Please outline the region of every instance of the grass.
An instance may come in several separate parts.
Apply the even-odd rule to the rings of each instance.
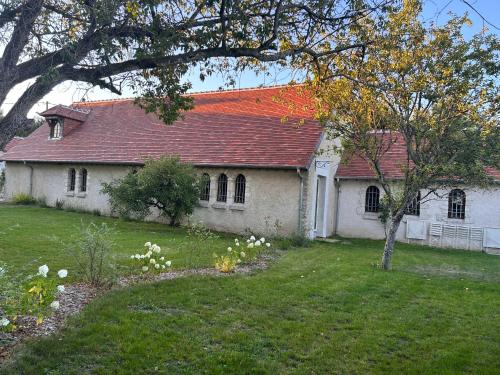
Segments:
[[[162,247],[165,257],[172,260],[172,268],[185,268],[190,266],[187,255],[195,243],[186,237],[185,231],[180,228],[171,228],[164,224],[127,221],[112,218],[58,210],[51,208],[42,208],[34,206],[20,206],[0,205],[0,261],[4,260],[19,273],[33,274],[41,264],[46,264],[53,269],[67,268],[70,272],[70,276],[74,278],[76,266],[74,255],[66,250],[66,244],[70,243],[79,233],[80,225],[87,225],[91,222],[98,224],[107,223],[109,227],[114,228],[113,240],[115,244],[114,251],[112,255],[114,261],[117,265],[120,273],[125,274],[132,272],[130,255],[138,252],[142,252],[144,243],[148,241],[155,243]],[[211,265],[213,261],[212,256],[213,252],[221,252],[227,247],[228,242],[233,240],[222,234],[219,239],[211,239],[204,242],[203,248],[199,249],[193,257],[194,267],[202,267]]]
[[[314,242],[309,248],[295,248],[285,252],[270,269],[250,275],[219,278],[213,277],[194,277],[112,291],[86,307],[81,314],[70,319],[66,327],[56,335],[26,343],[10,366],[0,371],[7,374],[80,374],[84,373],[119,374],[266,374],[270,373],[319,374],[325,373],[354,374],[458,374],[496,374],[500,365],[500,257],[464,251],[431,249],[412,245],[397,244],[393,272],[383,272],[372,265],[380,260],[381,241],[345,240],[338,243]],[[127,230],[146,231],[140,243],[147,239],[152,224],[120,223]],[[182,246],[183,231],[168,230],[165,240],[177,241]],[[25,207],[10,212],[18,216]],[[64,219],[68,213],[57,211]],[[44,221],[40,228],[52,223]]]

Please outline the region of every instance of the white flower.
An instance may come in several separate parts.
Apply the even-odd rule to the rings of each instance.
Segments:
[[[62,269],[58,271],[58,274],[59,278],[63,278],[67,277],[68,273],[69,272],[65,269]]]
[[[141,259],[141,255],[140,254],[136,254],[135,257],[137,259]]]
[[[239,241],[238,243],[235,244],[238,248],[240,245]]]
[[[270,247],[271,245],[269,242],[265,244],[267,246],[265,247]]]
[[[166,268],[165,265],[161,265],[161,268],[164,269]]]
[[[250,238],[251,241],[255,241],[256,238],[252,235]]]
[[[3,318],[1,319],[0,320],[0,326],[6,327],[6,326],[10,324],[10,320],[6,319],[8,318]]]
[[[151,250],[150,252],[149,250],[145,255],[146,258],[150,258],[152,254]]]
[[[144,259],[145,257],[145,255],[140,255],[140,259]]]
[[[240,242],[239,241],[237,238],[233,241],[236,243]]]
[[[143,266],[142,269],[143,272],[147,272],[149,268],[147,266]]]
[[[146,247],[151,247],[151,242],[147,242],[143,245]]]
[[[237,263],[241,263],[241,259],[237,259]]]
[[[246,256],[245,252],[242,251],[240,254],[240,256],[244,258]]]
[[[228,247],[227,250],[229,252],[233,251],[232,250],[232,247]]]
[[[44,277],[47,277],[47,273],[49,272],[49,269],[47,265],[43,265],[38,268],[38,275],[40,275]]]
[[[261,242],[262,241],[258,240],[255,242],[255,246],[257,247],[261,246]]]
[[[249,243],[251,242],[249,238],[246,242]]]
[[[151,264],[155,264],[156,262],[154,258],[151,258],[150,261]]]
[[[152,251],[158,253],[162,250],[161,249],[158,245],[154,244],[153,246],[152,244]]]
[[[171,261],[168,261],[164,264],[168,267],[172,266],[171,265]]]
[[[263,236],[261,239],[260,237],[260,242],[263,243],[265,242],[265,238]]]
[[[155,264],[155,268],[158,269],[160,268],[160,265],[159,264]]]
[[[56,300],[54,301],[50,304],[50,307],[54,310],[58,310],[60,306],[60,305],[59,301]]]
[[[58,292],[62,293],[66,290],[65,289],[64,285],[58,285],[57,288]]]
[[[165,258],[164,257],[160,257],[160,261],[164,261]]]
[[[254,243],[250,243],[246,246],[249,248],[253,248],[254,247]]]
[[[130,258],[131,259],[135,259],[135,255],[131,255]]]

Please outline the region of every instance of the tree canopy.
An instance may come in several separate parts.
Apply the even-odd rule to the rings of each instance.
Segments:
[[[33,105],[63,81],[77,81],[107,89],[120,95],[123,87],[128,86],[143,98],[140,103],[147,111],[157,111],[166,123],[176,120],[180,111],[190,109],[190,99],[182,95],[191,86],[182,80],[189,68],[197,64],[201,68],[200,79],[219,69],[234,71],[249,67],[260,69],[262,63],[271,62],[288,63],[299,60],[319,60],[328,55],[363,46],[355,40],[336,39],[336,35],[368,14],[379,11],[390,1],[356,0],[341,2],[333,0],[303,2],[299,0],[277,1],[233,0],[208,1],[186,0],[0,0],[0,87],[0,106],[14,86],[24,82],[32,82],[0,122],[0,146],[4,145],[18,129],[26,125],[26,115]]]
[[[470,22],[466,15],[451,17],[445,25],[426,24],[422,21],[420,0],[405,0],[401,9],[391,11],[385,19],[368,17],[349,28],[347,39],[367,40],[364,51],[349,51],[347,56],[331,56],[326,63],[320,65],[316,75],[309,83],[318,96],[318,115],[324,122],[330,137],[341,139],[345,156],[356,154],[368,162],[383,189],[389,214],[389,227],[382,264],[382,268],[389,269],[397,230],[406,210],[418,195],[420,190],[425,189],[422,200],[429,199],[441,189],[459,184],[472,186],[485,185],[491,180],[486,172],[488,166],[500,168],[500,124],[498,75],[500,67],[498,38],[484,31],[468,40],[461,33]],[[382,160],[390,156],[388,151],[401,137],[406,148],[406,160],[399,161],[403,179],[396,184],[383,168]]]

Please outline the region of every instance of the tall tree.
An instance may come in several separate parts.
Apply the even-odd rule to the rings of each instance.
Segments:
[[[257,69],[265,62],[288,63],[296,59],[317,60],[331,54],[362,46],[355,41],[337,43],[335,36],[349,25],[382,8],[389,0],[350,0],[341,2],[330,0],[304,2],[299,0],[278,1],[230,0],[66,0],[0,0],[0,86],[0,106],[14,86],[24,82],[31,83],[0,123],[0,148],[25,123],[26,115],[33,105],[57,85],[65,81],[77,81],[107,89],[120,95],[123,85],[130,85],[135,92],[143,97],[141,105],[148,111],[157,111],[166,122],[171,122],[177,118],[179,111],[189,109],[192,103],[182,95],[190,87],[188,83],[181,83],[181,79],[192,65],[201,63],[201,79],[219,68],[227,69],[231,58],[237,59],[232,67],[238,70],[249,66]]]
[[[390,269],[397,231],[405,212],[422,190],[421,201],[431,199],[440,189],[459,184],[471,186],[485,185],[490,181],[486,171],[488,166],[499,168],[500,154],[499,110],[500,102],[498,81],[499,67],[499,42],[497,38],[484,32],[466,40],[460,30],[470,22],[466,15],[452,18],[444,25],[427,25],[422,22],[420,1],[405,0],[402,9],[391,11],[386,19],[365,18],[362,24],[353,25],[346,36],[347,40],[366,38],[367,42],[364,52],[350,51],[348,56],[331,56],[327,64],[320,65],[317,74],[309,83],[318,95],[318,116],[324,120],[330,137],[341,137],[344,155],[356,155],[369,163],[385,194],[385,200],[389,215],[387,236],[381,264],[383,269]],[[406,150],[406,160],[401,161],[401,181],[395,182],[383,167],[382,160],[391,156],[387,153],[396,142],[401,142]]]

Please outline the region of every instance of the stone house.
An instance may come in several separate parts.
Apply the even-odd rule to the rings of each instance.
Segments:
[[[112,181],[141,166],[146,158],[177,154],[182,161],[193,164],[201,175],[206,174],[210,182],[203,187],[198,206],[191,219],[217,230],[239,233],[249,230],[258,234],[285,235],[300,233],[312,238],[339,235],[349,237],[384,238],[384,227],[379,219],[378,207],[382,192],[366,162],[356,156],[341,164],[339,156],[320,152],[339,142],[327,139],[322,127],[314,118],[307,99],[296,87],[286,86],[201,93],[193,94],[195,107],[172,125],[165,125],[153,114],[147,114],[130,99],[76,103],[70,107],[57,106],[42,113],[47,121],[31,135],[7,150],[2,157],[6,164],[6,177],[5,195],[8,200],[20,191],[44,199],[53,207],[58,200],[69,206],[111,214],[107,196],[101,193],[102,183]],[[500,248],[500,188],[495,183],[490,190],[475,190],[460,186],[439,194],[440,198],[417,205],[404,219],[398,233],[398,241],[482,250]],[[382,166],[390,178],[396,182],[401,178],[400,161],[405,160],[404,148],[398,145],[384,156]],[[496,181],[500,183],[500,171],[489,170]]]

